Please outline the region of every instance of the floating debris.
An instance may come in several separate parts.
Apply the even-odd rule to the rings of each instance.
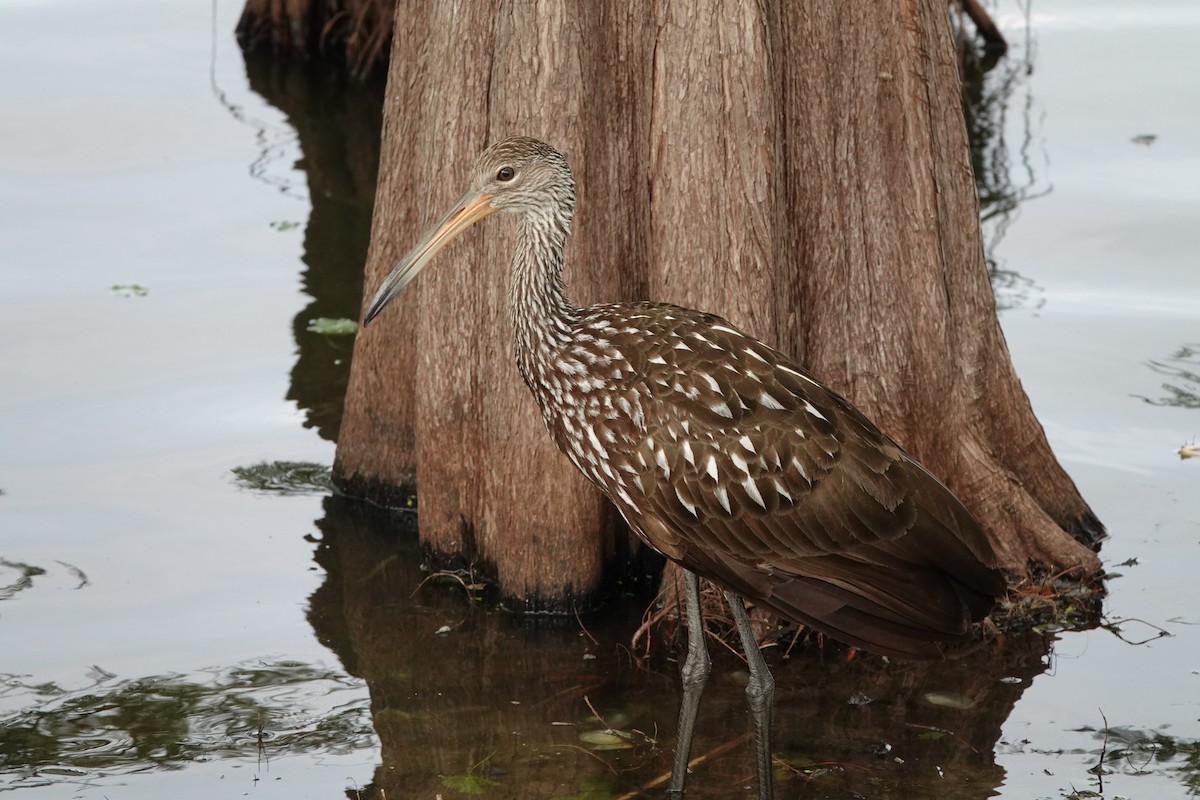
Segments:
[[[598,751],[633,749],[632,734],[612,729],[598,730],[584,731],[579,734],[579,739],[586,744],[593,750]]]
[[[321,494],[332,492],[331,469],[327,466],[311,462],[274,461],[264,462],[249,466],[232,468],[231,472],[235,475],[237,485],[241,488],[255,492],[288,495]]]
[[[1158,136],[1154,134],[1140,134],[1132,137],[1131,142],[1137,145],[1144,146],[1150,146],[1157,140]]]
[[[927,693],[922,698],[928,703],[935,706],[963,710],[968,710],[972,708],[977,704],[976,700],[960,693],[935,691]]]
[[[345,318],[322,318],[309,319],[307,331],[330,336],[345,336],[357,334],[358,326],[356,321]]]
[[[473,774],[468,774],[444,776],[441,779],[444,786],[455,791],[470,795],[481,795],[491,788],[501,786],[501,783]]]
[[[149,293],[149,288],[136,284],[115,284],[110,287],[110,293],[117,296],[126,297],[144,297]]]
[[[48,571],[42,567],[0,558],[0,567],[17,573],[16,579],[0,585],[0,600],[8,600],[19,592],[33,587],[33,578],[45,575]]]

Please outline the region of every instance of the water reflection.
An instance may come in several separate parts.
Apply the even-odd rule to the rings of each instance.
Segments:
[[[67,581],[60,580],[55,568],[13,561],[0,557],[0,601],[11,600],[21,592],[33,588],[36,581],[40,583],[44,579],[60,584],[64,588],[79,589],[91,583],[88,577],[79,567],[60,560],[54,562],[66,573]]]
[[[1162,731],[1137,729],[1122,726],[1106,727],[1091,731],[1098,744],[1098,763],[1103,768],[1095,771],[1098,792],[1103,795],[1103,776],[1115,773],[1132,776],[1146,775],[1151,770],[1163,770],[1175,773],[1190,797],[1200,795],[1200,741],[1177,737]]]
[[[972,38],[961,39],[960,45],[963,103],[983,229],[986,261],[1000,311],[1025,306],[1041,306],[1041,287],[1006,264],[998,254],[1003,237],[1018,217],[1021,205],[1050,193],[1053,186],[1038,176],[1038,170],[1045,169],[1047,157],[1040,135],[1040,121],[1035,113],[1031,81],[1036,44],[1028,19],[1023,30],[1010,33],[1011,48],[1003,59],[995,51],[977,50]],[[1019,142],[1014,153],[1009,140],[1011,128],[1019,125]],[[1019,115],[1015,123],[1009,117]]]
[[[0,766],[10,790],[60,784],[85,784],[99,779],[153,770],[169,770],[213,760],[233,760],[263,764],[276,754],[341,753],[374,746],[374,734],[359,682],[335,670],[289,661],[263,661],[184,676],[167,675],[122,679],[93,666],[90,686],[69,690],[53,682],[29,683],[21,676],[0,676],[0,703],[22,709],[0,720]]]
[[[489,604],[470,598],[456,582],[424,584],[414,518],[341,498],[327,499],[316,558],[328,577],[311,599],[310,619],[319,638],[339,656],[348,671],[366,681],[383,758],[362,797],[432,796],[471,781],[489,797],[634,797],[668,772],[678,704],[677,665],[661,642],[650,662],[637,661],[624,647],[639,621],[637,600],[584,619],[524,620],[494,612]],[[778,683],[776,726],[780,796],[837,797],[855,796],[987,798],[1000,786],[1004,775],[993,759],[1004,720],[1033,678],[1047,669],[1051,640],[1033,635],[997,640],[960,659],[939,664],[889,664],[878,658],[803,653],[772,660]],[[740,660],[714,651],[717,669],[704,701],[693,755],[712,754],[695,772],[688,794],[692,798],[743,798],[754,769]],[[623,733],[621,749],[596,749],[613,738],[596,737],[606,723]]]
[[[358,319],[362,297],[363,265],[366,259],[379,156],[383,86],[379,81],[365,83],[348,79],[343,73],[296,59],[272,58],[262,53],[245,57],[250,88],[287,116],[302,156],[295,166],[306,174],[311,210],[305,229],[302,284],[311,301],[294,319],[293,331],[299,354],[291,372],[289,396],[306,414],[306,426],[315,428],[324,439],[335,440],[339,429],[353,343],[353,336],[332,336],[309,330],[311,319]]]
[[[288,495],[315,494],[325,494],[332,491],[331,471],[328,466],[311,462],[276,461],[232,468],[236,486],[246,490],[265,494]]]
[[[578,619],[532,619],[503,614],[455,580],[427,581],[413,514],[389,511],[344,498],[326,496],[313,558],[325,577],[310,599],[307,617],[319,641],[341,661],[342,669],[275,658],[190,673],[123,678],[94,667],[89,685],[76,689],[14,675],[0,676],[0,767],[9,788],[91,784],[126,775],[218,761],[268,771],[271,760],[376,751],[380,758],[371,774],[347,776],[346,797],[361,798],[456,796],[465,791],[492,798],[631,798],[659,794],[670,763],[679,697],[678,665],[669,646],[659,641],[650,660],[635,658],[626,648],[646,598],[622,597],[605,612]],[[769,653],[778,682],[775,731],[779,796],[987,799],[1005,780],[995,755],[1024,747],[1001,740],[1001,728],[1026,689],[1051,664],[1053,638],[1034,634],[997,638],[959,659],[937,664],[899,664],[867,656],[849,659],[840,650]],[[715,674],[704,701],[693,754],[706,757],[693,774],[689,798],[744,798],[754,770],[741,661],[714,647]],[[1159,732],[1112,730],[1096,734],[1095,756],[1118,770],[1168,771],[1189,787],[1196,782],[1198,743]]]
[[[32,588],[34,578],[39,577],[46,574],[46,570],[41,567],[0,558],[0,601],[10,599],[20,592]]]
[[[1145,402],[1155,405],[1194,409],[1200,409],[1200,344],[1185,344],[1165,359],[1161,360],[1150,360],[1146,363],[1153,371],[1169,379],[1161,385],[1165,395],[1158,398],[1141,397]]]

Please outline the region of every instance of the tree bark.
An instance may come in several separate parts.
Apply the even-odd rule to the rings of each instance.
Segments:
[[[556,452],[514,367],[507,316],[507,265],[512,249],[512,230],[490,225],[443,256],[470,268],[432,270],[400,298],[401,310],[358,338],[334,476],[349,491],[377,497],[420,473],[421,536],[433,551],[483,563],[493,570],[510,605],[530,610],[570,610],[600,589],[604,566],[626,547],[613,510]],[[373,287],[436,212],[451,203],[470,164],[489,141],[508,132],[531,131],[558,144],[574,158],[584,203],[612,211],[581,216],[570,252],[590,254],[588,271],[572,280],[574,297],[587,303],[606,296],[635,297],[644,283],[644,257],[645,159],[630,158],[629,143],[648,137],[632,105],[635,89],[646,81],[634,64],[649,57],[649,24],[600,5],[582,4],[582,20],[568,15],[563,5],[539,9],[519,3],[507,8],[477,4],[402,9],[393,54],[394,73],[385,100],[385,124],[380,187],[368,266],[368,285]],[[605,47],[588,44],[588,37],[603,34]]]
[[[940,0],[911,0],[895,4],[666,2],[638,3],[547,1],[537,4],[400,3],[387,93],[382,165],[366,284],[369,295],[398,257],[461,190],[473,157],[490,141],[517,132],[544,138],[565,151],[576,173],[581,201],[566,264],[569,291],[577,302],[650,298],[712,310],[798,359],[862,409],[953,489],[988,529],[1006,567],[1023,574],[1032,564],[1090,574],[1099,564],[1090,546],[1102,530],[1052,453],[1011,366],[988,283],[947,9]],[[531,608],[559,608],[595,590],[621,540],[612,512],[553,449],[512,364],[506,298],[512,227],[492,221],[462,238],[397,301],[401,307],[358,337],[335,473],[340,485],[374,497],[419,475],[421,537],[431,548],[491,564],[504,594]]]

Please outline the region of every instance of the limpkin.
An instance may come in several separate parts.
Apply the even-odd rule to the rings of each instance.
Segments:
[[[518,225],[509,296],[517,365],[558,448],[613,502],[643,541],[684,568],[688,633],[678,737],[669,792],[682,794],[700,694],[711,668],[704,639],[697,575],[722,586],[746,652],[750,674],[747,690],[755,724],[760,797],[771,798],[770,723],[774,684],[748,620],[743,599],[856,647],[887,656],[922,659],[942,657],[941,643],[965,639],[1006,587],[992,550],[976,521],[950,491],[844,399],[820,383],[797,363],[716,316],[672,305],[641,302],[574,307],[566,298],[562,276],[563,254],[575,206],[575,185],[566,160],[556,149],[538,140],[514,136],[486,148],[474,166],[468,190],[387,276],[368,307],[363,324],[371,322],[445,245],[475,222],[499,210],[517,215]]]

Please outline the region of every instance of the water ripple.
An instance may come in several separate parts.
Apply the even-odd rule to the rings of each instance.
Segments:
[[[325,753],[340,754],[376,746],[367,693],[362,682],[338,672],[296,661],[263,661],[188,675],[167,675],[121,680],[99,669],[93,671],[93,685],[68,691],[54,684],[31,684],[20,676],[0,675],[0,696],[10,708],[16,700],[19,709],[0,718],[0,773],[8,783],[0,791],[156,770],[177,770],[191,763],[223,759],[259,760],[298,754]]]

